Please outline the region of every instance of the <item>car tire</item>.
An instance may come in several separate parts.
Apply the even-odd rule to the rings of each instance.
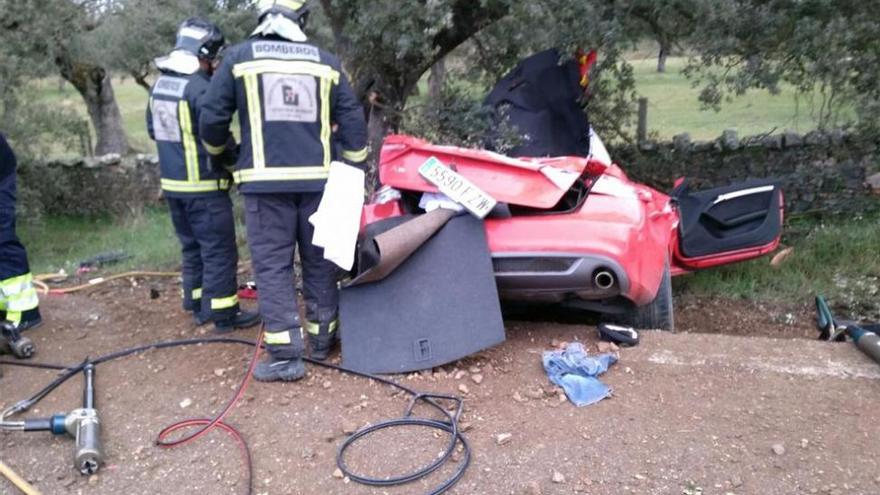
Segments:
[[[673,302],[671,278],[671,273],[668,261],[664,267],[663,274],[657,294],[654,300],[649,304],[633,309],[626,317],[626,323],[638,329],[675,331]]]

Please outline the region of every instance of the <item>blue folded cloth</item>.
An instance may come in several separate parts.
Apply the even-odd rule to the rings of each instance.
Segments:
[[[590,405],[610,396],[612,392],[611,388],[600,381],[596,377],[606,372],[610,366],[619,360],[615,354],[604,354],[593,357],[589,356],[581,343],[569,343],[565,350],[547,351],[543,353],[543,366],[551,382],[563,388],[569,400],[578,407]]]

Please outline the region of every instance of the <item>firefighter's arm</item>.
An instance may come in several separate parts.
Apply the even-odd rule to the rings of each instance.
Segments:
[[[344,162],[365,170],[368,151],[367,127],[363,107],[356,97],[347,77],[343,73],[339,80],[339,84],[335,86],[331,94],[332,121],[339,126],[336,136],[341,146],[341,158]]]
[[[217,156],[224,153],[234,141],[230,132],[230,124],[236,109],[236,97],[235,82],[232,70],[234,63],[231,56],[225,59],[213,77],[207,91],[199,100],[198,120],[199,134],[206,150],[211,156]]]
[[[5,179],[14,174],[17,166],[17,160],[14,151],[2,133],[0,133],[0,182]]]
[[[220,170],[230,171],[234,167],[238,157],[238,145],[230,132],[222,151],[218,154],[214,154],[209,151],[209,160],[212,168]],[[195,87],[191,95],[187,98],[194,115],[194,120],[199,128],[201,127],[201,120],[203,107],[206,101],[206,97],[208,93],[209,85],[202,87]]]
[[[153,123],[152,108],[153,100],[152,95],[148,100],[148,104],[146,110],[146,123],[148,134],[151,140],[155,141],[155,137]]]

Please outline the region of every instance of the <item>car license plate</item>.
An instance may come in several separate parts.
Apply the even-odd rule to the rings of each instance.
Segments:
[[[445,165],[435,157],[432,157],[419,167],[419,172],[422,177],[437,187],[444,194],[461,205],[478,218],[484,218],[497,206],[497,201],[460,174]]]

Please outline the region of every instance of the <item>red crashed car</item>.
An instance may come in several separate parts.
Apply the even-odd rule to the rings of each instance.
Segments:
[[[424,193],[439,193],[438,182],[449,196],[462,203],[473,202],[483,209],[487,197],[497,203],[484,221],[499,293],[506,300],[560,303],[606,314],[640,328],[674,329],[670,276],[759,257],[776,249],[780,239],[783,212],[782,191],[774,181],[753,181],[734,186],[702,191],[690,191],[683,182],[669,195],[630,180],[619,166],[612,163],[599,138],[592,134],[589,157],[512,158],[486,151],[434,145],[412,137],[397,135],[386,138],[380,155],[379,176],[381,187],[365,209],[364,224],[404,214],[423,212],[419,205]],[[427,161],[444,165],[445,183],[426,179],[425,166]]]

